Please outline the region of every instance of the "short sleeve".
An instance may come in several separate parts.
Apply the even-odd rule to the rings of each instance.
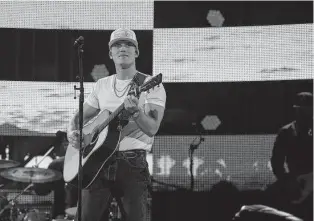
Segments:
[[[99,104],[98,93],[99,95],[99,80],[98,80],[93,87],[92,91],[88,96],[86,100],[86,103],[91,106],[95,108],[100,109]]]
[[[166,92],[164,88],[163,84],[159,84],[161,85],[155,87],[154,89],[150,90],[146,97],[145,102],[145,104],[153,104],[158,105],[164,107],[165,107],[166,103]]]

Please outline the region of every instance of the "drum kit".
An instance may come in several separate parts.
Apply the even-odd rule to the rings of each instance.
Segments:
[[[11,180],[16,182],[20,182],[28,184],[25,189],[24,189],[12,199],[8,200],[5,196],[0,196],[5,202],[3,206],[0,202],[0,221],[60,221],[73,220],[75,215],[74,209],[71,210],[64,219],[52,219],[49,213],[42,213],[35,209],[24,210],[19,207],[18,202],[18,198],[23,194],[30,190],[36,184],[41,184],[53,182],[62,179],[62,174],[59,172],[54,170],[34,167],[28,168],[22,167],[18,167],[20,163],[10,160],[0,160],[0,176],[6,179]]]

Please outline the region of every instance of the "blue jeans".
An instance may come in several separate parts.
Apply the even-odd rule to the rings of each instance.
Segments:
[[[132,151],[116,152],[112,162],[108,168],[103,169],[92,185],[87,189],[82,189],[82,221],[99,221],[108,220],[108,207],[111,202],[112,197],[120,198],[122,203],[122,213],[125,213],[125,221],[146,221],[148,194],[148,187],[150,184],[150,177],[148,168],[148,164],[146,160],[146,152],[141,150],[142,151]]]

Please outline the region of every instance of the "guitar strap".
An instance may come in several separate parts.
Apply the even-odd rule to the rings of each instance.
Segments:
[[[141,86],[144,82],[147,77],[147,75],[143,73],[139,72],[137,72],[134,76],[130,84],[131,84],[131,86],[129,90],[127,95],[131,95],[130,94],[134,88]],[[119,123],[119,124],[122,128],[128,124],[130,116],[129,112],[125,110],[124,110],[118,115]]]

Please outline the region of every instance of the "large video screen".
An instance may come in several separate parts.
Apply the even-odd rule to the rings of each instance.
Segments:
[[[164,82],[205,82],[248,81],[284,80],[295,79],[308,79],[313,78],[312,50],[313,44],[313,24],[296,24],[290,25],[250,26],[242,27],[192,28],[160,29],[154,29],[154,42],[153,67],[154,73],[164,73]]]
[[[61,0],[63,1],[0,1],[0,7],[2,12],[0,15],[0,27],[7,28],[52,29],[65,29],[80,30],[109,30],[114,29],[117,27],[129,27],[133,29],[153,29],[153,18],[154,2],[151,0],[122,0],[116,1],[112,0],[106,1],[99,0],[91,1]]]
[[[51,82],[4,81],[0,81],[0,87],[2,98],[0,101],[1,108],[0,117],[0,134],[4,136],[53,136],[59,130],[65,131],[70,119],[73,115],[75,111],[79,109],[79,96],[77,91],[76,94],[77,99],[74,99],[74,85],[79,86],[79,83]],[[92,83],[85,83],[85,99],[87,95],[92,89]]]

